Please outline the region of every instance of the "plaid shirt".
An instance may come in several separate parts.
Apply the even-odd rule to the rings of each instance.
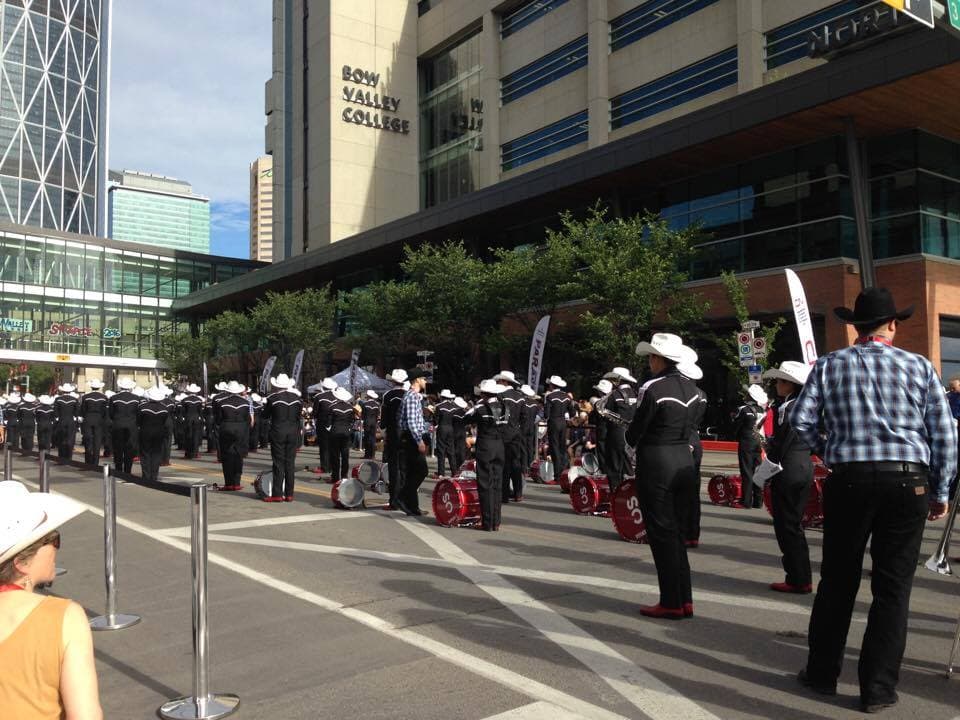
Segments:
[[[398,417],[398,432],[402,437],[404,432],[408,430],[414,441],[418,443],[422,441],[423,436],[427,434],[427,427],[424,419],[422,398],[421,394],[410,389],[403,396]]]
[[[949,485],[957,471],[957,423],[953,418],[939,377],[930,362],[921,356],[877,342],[866,342],[822,356],[813,368],[792,409],[791,422],[797,434],[828,466],[850,462],[892,461],[917,463],[929,466],[931,486],[939,503],[947,501]],[[827,437],[821,437],[818,429],[822,418]]]

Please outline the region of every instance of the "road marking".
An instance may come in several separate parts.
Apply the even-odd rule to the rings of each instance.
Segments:
[[[212,532],[260,527],[268,527],[289,524],[373,517],[371,514],[363,513],[329,512],[328,513],[295,515],[277,517],[218,523],[208,525],[208,532]],[[182,537],[189,536],[191,526],[177,526],[153,531],[161,534]]]
[[[555,705],[545,702],[536,702],[493,716],[489,716],[483,720],[581,720],[582,716],[567,711]]]
[[[343,616],[446,661],[476,675],[533,699],[547,702],[591,720],[627,720],[624,717],[562,691],[406,628],[398,627],[379,617],[355,608],[345,606],[338,602],[307,590],[214,553],[208,553],[208,562],[236,573],[248,579],[323,609]],[[155,530],[118,516],[117,524],[189,555],[191,551],[190,543],[160,534]],[[87,510],[103,518],[103,509],[79,501]],[[14,474],[16,479],[35,488],[37,484]]]
[[[720,720],[715,715],[633,663],[619,652],[594,637],[564,616],[511,583],[502,576],[480,567],[480,563],[442,534],[422,523],[398,518],[398,522],[429,546],[442,558],[458,562],[457,569],[477,586],[576,659],[652,720]]]

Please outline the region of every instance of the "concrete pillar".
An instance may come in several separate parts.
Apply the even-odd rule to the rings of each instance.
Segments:
[[[763,55],[764,42],[762,0],[737,0],[738,66],[738,92],[742,93],[762,86],[765,66]]]
[[[480,183],[483,188],[497,183],[500,178],[500,81],[500,53],[499,18],[494,11],[486,11],[483,16],[481,44],[481,62],[482,66],[481,91],[484,103],[482,141],[483,139],[483,157],[481,161]]]
[[[592,148],[607,143],[609,134],[609,44],[608,0],[588,0],[587,13],[588,38],[587,97],[589,126],[588,147]]]

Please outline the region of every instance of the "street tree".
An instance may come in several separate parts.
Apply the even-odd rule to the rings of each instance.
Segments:
[[[197,383],[202,375],[202,365],[209,357],[211,353],[211,336],[206,333],[195,336],[188,329],[173,333],[161,334],[157,357],[166,367],[166,374],[175,378],[185,376]]]
[[[749,280],[738,278],[733,271],[722,271],[721,277],[727,299],[734,311],[734,315],[740,327],[751,318],[748,310]],[[734,378],[746,378],[745,370],[739,364],[738,342],[732,333],[714,334],[714,340],[720,352],[719,357],[720,362]],[[759,335],[765,339],[767,348],[767,357],[772,359],[779,333],[787,320],[781,316],[761,326]]]
[[[264,356],[276,355],[278,367],[291,371],[296,353],[303,348],[305,355],[317,357],[331,350],[334,345],[333,334],[336,303],[328,287],[303,289],[295,292],[279,292],[268,291],[249,312],[249,322],[257,338],[256,346],[265,350]]]

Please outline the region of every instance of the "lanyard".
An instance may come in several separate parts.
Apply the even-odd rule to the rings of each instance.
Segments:
[[[880,336],[874,336],[864,336],[857,339],[856,342],[858,344],[866,344],[870,342],[877,342],[892,348],[892,341],[886,337]]]

